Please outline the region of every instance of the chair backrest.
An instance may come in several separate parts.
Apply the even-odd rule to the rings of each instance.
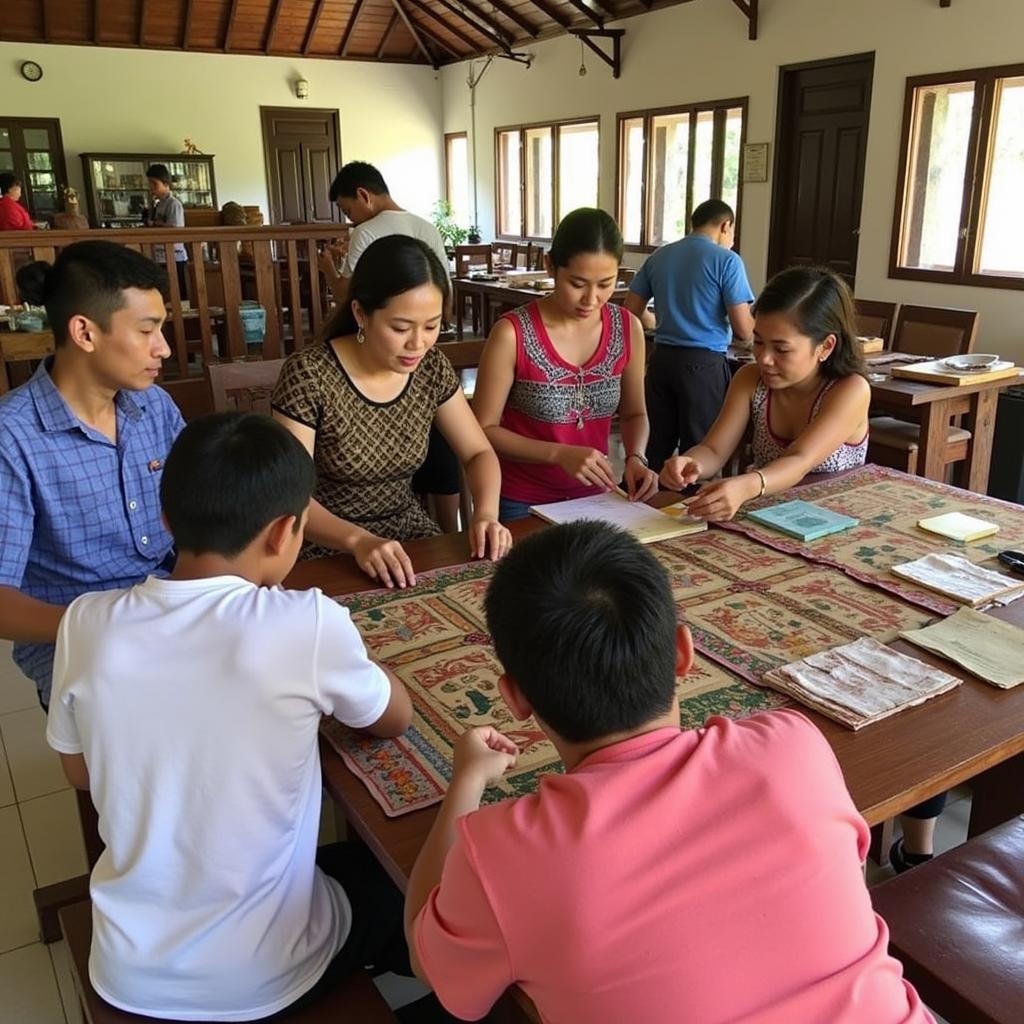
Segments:
[[[469,268],[474,265],[485,264],[489,273],[492,268],[493,262],[491,245],[461,245],[455,247],[456,277],[466,277],[469,272]]]
[[[271,413],[270,398],[284,363],[283,359],[209,364],[208,375],[213,408],[215,412],[230,411]]]
[[[4,394],[18,383],[9,373],[8,364],[23,363],[33,364],[54,353],[54,337],[51,331],[27,332],[16,332],[0,331],[0,394]],[[28,372],[31,367],[24,367]]]
[[[858,334],[863,337],[881,337],[885,343],[885,349],[891,348],[892,334],[897,308],[897,303],[854,298],[856,326]]]
[[[511,267],[515,267],[517,263],[519,247],[519,244],[508,242],[494,242],[491,244],[492,256],[492,265]]]
[[[485,342],[481,340],[474,341],[446,342],[440,344],[440,349],[447,357],[456,371],[478,368]]]
[[[618,281],[627,286],[630,284],[636,275],[637,271],[631,268],[621,267],[620,266],[618,274]]]
[[[978,317],[977,311],[938,307],[904,305],[899,309],[891,347],[894,351],[917,355],[927,355],[939,358],[969,353],[973,350],[976,338]]]
[[[525,263],[526,269],[533,271],[541,271],[545,269],[544,262],[545,251],[543,246],[538,244],[528,243],[526,247],[526,258]]]

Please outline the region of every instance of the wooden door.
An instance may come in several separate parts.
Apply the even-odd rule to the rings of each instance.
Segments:
[[[329,188],[340,166],[338,111],[261,107],[265,160],[270,201],[271,223],[327,223],[339,220],[340,214],[335,205],[329,201]]]
[[[51,221],[54,215],[63,209],[62,190],[68,182],[59,120],[46,118],[16,118],[0,117],[0,171],[10,171],[17,175],[23,186],[21,201],[35,221]]]
[[[853,286],[856,271],[874,56],[869,54],[783,68],[780,73],[774,193],[768,267],[770,273],[795,264],[816,264],[831,267]]]

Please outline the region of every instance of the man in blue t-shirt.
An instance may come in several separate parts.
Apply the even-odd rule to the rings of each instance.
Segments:
[[[682,452],[702,441],[720,411],[731,379],[725,352],[733,336],[747,341],[754,331],[750,306],[753,296],[741,258],[732,251],[735,227],[733,210],[721,200],[712,199],[698,205],[691,215],[691,234],[652,253],[634,279],[624,306],[639,317],[653,295],[656,313],[655,350],[649,363],[646,380],[646,401],[651,430],[646,452],[651,469],[659,472],[665,460],[677,449]]]

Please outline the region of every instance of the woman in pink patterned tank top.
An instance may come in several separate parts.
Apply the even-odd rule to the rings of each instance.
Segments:
[[[689,503],[689,513],[713,521],[731,519],[746,501],[789,489],[809,473],[835,472],[862,465],[866,458],[870,393],[854,328],[852,297],[844,281],[828,269],[801,266],[789,268],[773,276],[755,303],[754,364],[742,368],[734,376],[721,412],[703,442],[665,462],[660,481],[667,487],[680,490],[696,481],[716,476],[738,447],[752,424],[754,466],[742,475],[707,483]]]
[[[547,262],[556,285],[552,293],[501,318],[492,331],[481,359],[474,399],[474,411],[498,455],[502,468],[501,519],[506,520],[528,514],[529,506],[597,494],[617,487],[608,455],[611,421],[617,412],[627,456],[624,475],[630,500],[644,500],[657,490],[657,476],[648,469],[644,454],[649,430],[643,387],[645,355],[643,330],[635,315],[608,301],[615,289],[623,246],[621,235],[612,218],[602,210],[583,208],[568,214],[558,226]]]

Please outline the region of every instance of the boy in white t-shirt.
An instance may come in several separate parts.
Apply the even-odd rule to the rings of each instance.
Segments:
[[[74,787],[90,790],[106,847],[91,875],[94,930],[89,977],[102,998],[125,1010],[158,1018],[242,1021],[269,1017],[363,965],[409,972],[401,925],[401,896],[368,852],[343,844],[316,850],[322,788],[317,738],[321,714],[332,714],[350,726],[380,736],[399,736],[411,722],[411,705],[402,684],[371,660],[346,610],[317,591],[287,591],[276,586],[292,568],[298,554],[314,482],[313,462],[290,433],[266,416],[226,413],[203,418],[184,428],[167,459],[160,488],[163,511],[179,555],[170,578],[150,577],[132,588],[84,595],[70,604],[58,631],[47,736]]]

